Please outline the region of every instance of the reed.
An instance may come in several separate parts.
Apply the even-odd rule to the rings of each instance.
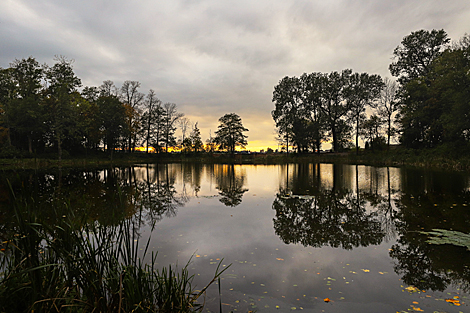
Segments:
[[[13,212],[16,218],[15,224],[3,238],[0,253],[0,312],[169,312],[201,312],[204,304],[197,301],[205,292],[208,286],[215,282],[228,267],[221,270],[220,263],[215,272],[214,278],[197,294],[192,283],[194,276],[189,274],[188,267],[190,261],[181,269],[172,266],[157,268],[157,253],[148,251],[150,238],[142,248],[138,236],[138,228],[132,219],[125,219],[116,225],[105,226],[95,222],[86,222],[86,217],[74,215],[74,211],[68,206],[54,208],[55,214],[64,218],[56,220],[51,224],[39,218],[34,208],[30,208],[26,202],[16,199]],[[150,261],[144,262],[148,254]]]

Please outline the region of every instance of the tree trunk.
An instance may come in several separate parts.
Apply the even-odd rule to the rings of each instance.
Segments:
[[[32,153],[32,141],[31,134],[28,134],[27,138],[28,140],[28,150],[31,155]]]
[[[286,127],[286,146],[287,156],[289,153],[289,135]]]
[[[336,152],[337,152],[338,147],[337,146],[337,137],[336,130],[335,126],[332,126],[332,131],[333,147],[333,151]]]
[[[387,142],[388,148],[390,148],[390,144],[391,130],[391,116],[389,116],[388,121],[388,135],[387,133],[388,137]]]
[[[58,152],[58,156],[59,162],[61,162],[62,156],[61,138],[61,136],[59,135],[57,136]]]
[[[359,117],[357,117],[356,122],[356,155],[358,155],[358,140],[359,134],[358,136],[359,128]]]

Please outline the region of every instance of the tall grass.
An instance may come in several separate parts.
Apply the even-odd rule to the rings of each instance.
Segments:
[[[214,277],[202,291],[196,293],[192,283],[194,276],[189,274],[188,267],[190,261],[181,269],[174,267],[157,268],[156,264],[157,253],[152,252],[149,256],[149,239],[144,247],[139,246],[137,227],[131,219],[125,219],[116,225],[106,226],[93,222],[88,224],[85,217],[75,216],[69,206],[64,209],[56,209],[55,214],[63,217],[55,220],[53,224],[41,220],[35,210],[30,209],[26,203],[17,199],[14,205],[15,225],[8,234],[3,236],[0,252],[0,312],[163,312],[201,312],[204,304],[197,301],[207,289],[227,268],[220,270],[220,263],[215,272]],[[150,259],[149,263],[144,262],[147,255]]]

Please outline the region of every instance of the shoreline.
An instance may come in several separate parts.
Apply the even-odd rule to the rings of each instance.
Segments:
[[[186,163],[227,164],[275,164],[298,163],[339,163],[378,166],[388,166],[399,167],[406,166],[447,170],[470,171],[470,157],[454,158],[440,155],[431,151],[400,150],[387,150],[375,152],[360,153],[350,152],[314,154],[256,153],[248,154],[242,153],[233,155],[221,153],[181,154],[148,154],[134,153],[130,155],[126,154],[116,154],[113,160],[104,155],[82,157],[78,156],[60,160],[43,158],[0,159],[0,167],[4,170],[33,170],[68,167],[94,168],[106,166],[126,166],[138,164],[177,163]]]

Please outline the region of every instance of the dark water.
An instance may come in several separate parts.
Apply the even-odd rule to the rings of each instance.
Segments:
[[[7,231],[10,224],[9,204],[11,197],[5,178],[10,181],[18,201],[31,202],[31,206],[52,220],[61,216],[51,209],[57,201],[87,214],[89,222],[112,224],[123,218],[133,219],[140,228],[141,240],[145,242],[151,235],[151,251],[158,251],[159,265],[176,264],[183,267],[190,258],[190,270],[195,276],[195,283],[202,288],[212,277],[219,261],[223,260],[221,267],[232,266],[223,274],[220,287],[223,312],[288,312],[292,311],[319,312],[469,312],[470,270],[470,253],[465,248],[449,245],[430,245],[421,231],[444,229],[470,233],[470,175],[466,173],[432,171],[412,169],[323,164],[256,165],[234,165],[166,164],[89,171],[69,170],[42,172],[4,172],[0,186],[0,231]],[[218,285],[213,284],[206,297],[206,311],[219,312]],[[456,306],[445,299],[459,300]]]

